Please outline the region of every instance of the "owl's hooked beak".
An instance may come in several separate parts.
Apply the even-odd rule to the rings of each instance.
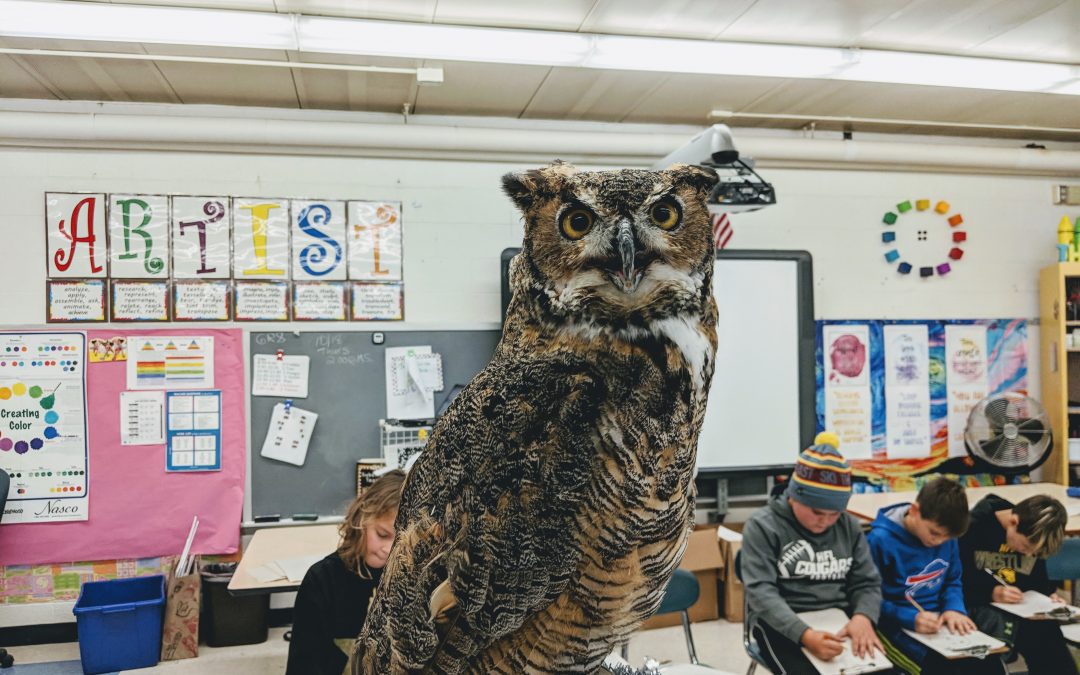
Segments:
[[[622,264],[621,277],[622,290],[629,293],[636,289],[638,279],[635,278],[635,263],[636,251],[631,223],[627,220],[621,220],[616,236],[616,245],[620,255]]]

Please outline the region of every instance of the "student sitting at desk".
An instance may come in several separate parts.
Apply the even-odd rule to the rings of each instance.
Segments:
[[[341,540],[337,550],[312,566],[305,575],[294,604],[294,619],[286,675],[341,675],[347,664],[347,656],[366,619],[368,605],[379,583],[380,576],[395,537],[395,524],[405,472],[393,470],[378,479],[352,502],[340,527]]]
[[[1029,672],[1034,674],[1077,675],[1078,670],[1056,621],[1023,619],[995,607],[991,603],[1015,604],[1022,600],[1024,591],[1030,590],[1052,595],[1055,586],[1048,578],[1045,559],[1061,549],[1068,517],[1066,510],[1060,502],[1047,495],[1035,495],[1015,504],[992,494],[985,497],[972,508],[970,529],[959,541],[963,572],[964,597],[970,615],[981,630],[1006,642],[1024,658]]]

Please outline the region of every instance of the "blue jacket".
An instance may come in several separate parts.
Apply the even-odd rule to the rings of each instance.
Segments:
[[[886,633],[896,633],[900,627],[914,630],[914,621],[918,611],[907,598],[911,597],[927,612],[955,611],[966,615],[962,587],[961,564],[957,540],[952,538],[937,547],[927,548],[901,525],[888,517],[890,511],[907,508],[910,504],[898,504],[881,510],[872,524],[868,539],[872,556],[882,578],[883,601],[881,611],[881,626]]]

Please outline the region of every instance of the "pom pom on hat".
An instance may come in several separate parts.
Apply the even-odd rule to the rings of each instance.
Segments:
[[[838,450],[839,440],[835,433],[823,430],[815,439],[815,444],[800,453],[787,490],[788,496],[797,501],[812,508],[840,511],[845,510],[851,494],[851,468]]]

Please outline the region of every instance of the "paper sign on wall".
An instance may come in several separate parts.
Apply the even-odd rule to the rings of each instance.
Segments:
[[[169,284],[164,281],[125,281],[113,279],[111,283],[112,295],[110,309],[112,321],[169,321]]]
[[[159,389],[202,389],[214,386],[214,346],[212,337],[192,336],[166,337],[148,336],[132,336],[128,338],[127,390]]]
[[[268,430],[260,454],[264,457],[300,466],[304,464],[310,441],[318,418],[318,414],[284,403],[274,405]]]
[[[122,391],[120,395],[120,431],[121,445],[159,445],[166,442],[164,409],[165,397],[163,391]]]
[[[293,320],[334,320],[343,321],[348,319],[348,296],[346,282],[294,282],[293,289]]]
[[[348,238],[349,278],[353,280],[386,281],[402,281],[402,223],[400,203],[390,202],[349,201],[348,206]]]
[[[292,267],[293,279],[304,280],[346,280],[347,264],[345,259],[346,235],[345,201],[330,200],[291,200],[292,219]]]
[[[111,278],[167,278],[169,274],[169,229],[168,198],[162,195],[109,194],[110,274]]]
[[[230,277],[231,249],[229,198],[224,196],[210,197],[178,197],[172,197],[171,227],[171,238],[173,253],[173,277],[184,279],[214,279]]]
[[[238,279],[289,279],[289,199],[239,199],[233,198],[233,232],[234,276]]]
[[[239,321],[287,321],[289,317],[289,285],[285,282],[247,282],[239,281],[234,284],[235,292],[235,319]]]
[[[97,322],[106,320],[106,282],[102,279],[90,279],[86,280],[48,280],[47,285],[47,305],[46,312],[47,322]]]
[[[230,318],[230,304],[231,286],[229,281],[178,281],[173,283],[174,293],[173,316],[174,320],[206,321],[224,321]]]
[[[432,352],[430,346],[386,348],[385,353],[386,384],[387,390],[387,415],[392,419],[429,419],[434,417],[434,392],[443,390],[443,380],[441,356]]]
[[[88,520],[87,427],[85,384],[86,340],[82,333],[0,333],[0,418],[4,426],[0,434],[0,460],[12,478],[1,524]]]
[[[377,283],[357,282],[353,284],[352,307],[353,320],[400,320],[404,319],[403,294],[403,283]]]
[[[175,392],[169,391],[166,398],[167,471],[215,471],[221,469],[221,391],[195,391]]]
[[[308,394],[309,369],[310,357],[305,355],[281,355],[257,354],[253,356],[252,395],[259,396],[275,396],[289,398],[306,398]]]
[[[947,419],[949,457],[967,455],[964,437],[968,416],[977,403],[989,394],[987,354],[987,330],[985,325],[945,325],[946,349],[946,379],[948,412]]]
[[[889,459],[929,457],[931,450],[930,425],[929,366],[929,334],[927,325],[888,325],[883,328],[885,353],[887,452]]]
[[[865,325],[849,325],[845,326],[825,326],[823,330],[825,378],[825,406],[826,428],[836,433],[840,440],[840,452],[848,459],[862,459],[872,457],[872,403],[869,379],[869,327]]]
[[[50,278],[74,277],[89,278],[106,277],[106,244],[105,195],[47,192],[45,196],[46,202],[47,254],[47,273]]]

